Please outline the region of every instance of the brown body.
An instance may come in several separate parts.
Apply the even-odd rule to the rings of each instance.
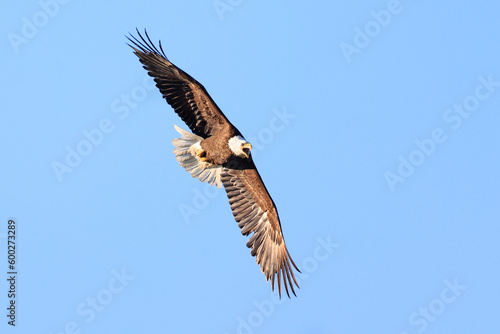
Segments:
[[[228,143],[230,139],[239,134],[231,128],[224,131],[222,131],[215,133],[211,136],[202,140],[200,144],[202,148],[206,153],[206,161],[212,164],[217,165],[225,165],[234,154],[229,147]]]

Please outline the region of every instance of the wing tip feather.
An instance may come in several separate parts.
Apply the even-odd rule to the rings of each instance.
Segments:
[[[151,53],[163,57],[168,60],[168,59],[164,51],[160,39],[159,42],[159,49],[152,41],[148,34],[146,29],[144,29],[144,34],[146,37],[145,39],[136,26],[136,30],[138,38],[131,33],[125,36],[133,45],[127,43],[134,51],[135,54],[138,55],[138,53]]]

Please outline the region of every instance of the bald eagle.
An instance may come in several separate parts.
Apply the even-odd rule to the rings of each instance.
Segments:
[[[247,244],[265,276],[267,281],[271,280],[272,291],[274,290],[276,275],[280,299],[281,297],[281,280],[289,297],[288,285],[295,296],[293,282],[298,287],[291,265],[299,272],[286,247],[277,210],[254,164],[251,153],[252,146],[230,122],[225,116],[202,85],[188,74],[169,61],[164,53],[160,40],[158,49],[151,40],[145,30],[145,39],[137,30],[138,38],[131,34],[128,38],[134,51],[164,97],[193,133],[184,130],[174,125],[182,137],[172,141],[176,158],[180,165],[195,178],[220,188],[224,185],[234,217],[244,236],[252,234]]]

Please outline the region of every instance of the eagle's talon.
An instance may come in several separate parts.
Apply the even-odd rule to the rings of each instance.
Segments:
[[[196,154],[200,161],[205,162],[207,162],[206,151],[204,150],[198,150],[196,153]]]

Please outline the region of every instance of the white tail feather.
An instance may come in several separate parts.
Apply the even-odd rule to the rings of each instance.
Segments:
[[[196,154],[196,149],[201,149],[200,144],[203,138],[188,132],[175,125],[174,126],[176,130],[183,136],[172,140],[172,144],[175,146],[174,153],[176,155],[176,159],[185,170],[190,173],[193,178],[198,178],[201,182],[206,182],[213,186],[214,184],[221,189],[221,178],[222,166],[218,165],[214,165],[207,162],[203,162]]]

